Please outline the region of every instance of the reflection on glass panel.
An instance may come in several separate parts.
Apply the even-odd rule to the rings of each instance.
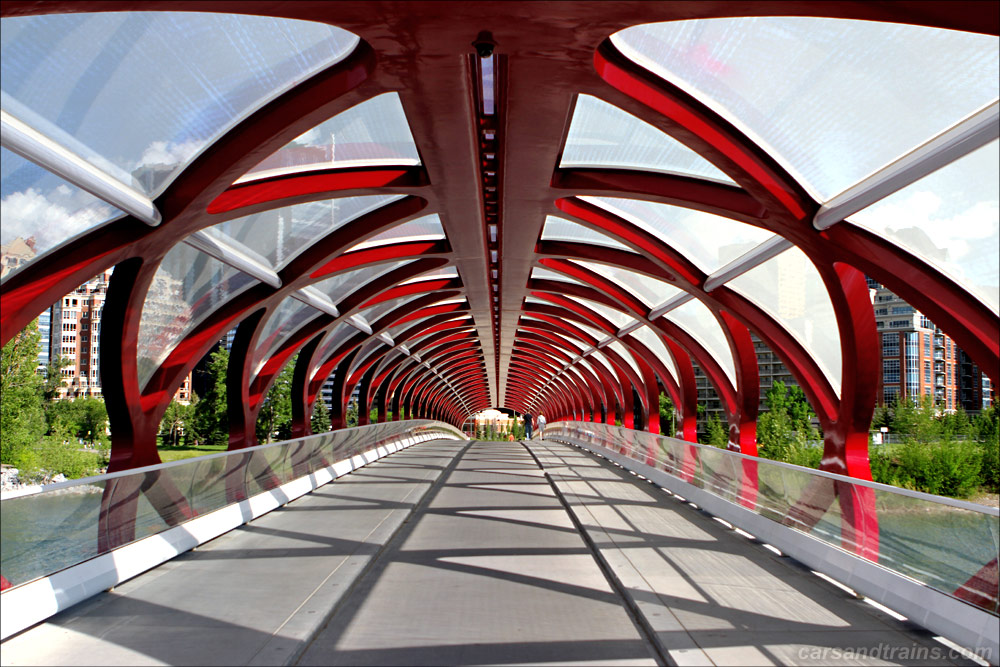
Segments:
[[[580,285],[584,284],[562,273],[541,267],[534,267],[530,275],[530,279],[539,279],[560,281]]]
[[[851,216],[848,220],[889,240],[931,263],[958,282],[998,313],[1000,306],[1000,181],[1000,142],[994,142],[939,170],[904,189]]]
[[[653,354],[657,356],[671,374],[675,382],[678,377],[676,366],[673,358],[660,335],[647,326],[642,326],[629,334],[637,339],[647,347]]]
[[[576,263],[589,269],[622,286],[638,297],[650,308],[660,305],[679,294],[681,290],[673,285],[659,279],[616,266],[580,260],[571,260]]]
[[[610,343],[607,347],[611,348],[615,352],[621,356],[637,374],[640,373],[639,367],[629,350],[619,341],[615,340]]]
[[[146,194],[155,195],[208,144],[249,113],[306,78],[350,54],[359,40],[354,34],[320,23],[243,15],[193,12],[105,12],[42,15],[4,18],[0,50],[0,79],[3,92],[17,102],[15,116]]]
[[[700,300],[694,299],[677,308],[666,313],[665,317],[685,330],[702,345],[721,367],[735,388],[736,384],[735,367],[730,348],[721,326],[715,316]]]
[[[675,206],[631,199],[583,196],[582,199],[602,208],[632,223],[657,237],[666,244],[683,254],[708,275],[773,236],[770,232],[747,224],[711,214]]]
[[[802,344],[823,370],[834,389],[839,393],[841,382],[841,349],[836,317],[825,286],[815,267],[800,249],[793,247],[774,258],[729,281],[726,285],[757,305],[781,323]]]
[[[747,133],[825,201],[997,98],[999,72],[995,36],[891,23],[804,17],[759,17],[679,21],[630,27],[611,37],[623,53],[651,71],[685,89]]]
[[[595,312],[610,322],[617,328],[619,328],[633,321],[632,317],[623,312],[600,303],[590,300],[569,296],[568,298]]]
[[[264,324],[263,328],[257,339],[257,345],[253,357],[253,366],[255,375],[269,357],[275,352],[284,341],[304,324],[321,314],[318,310],[292,297],[286,297],[277,308],[273,310]]]
[[[138,336],[138,374],[140,387],[145,385],[155,370],[185,334],[231,298],[257,283],[253,278],[181,242],[169,251],[161,263],[149,288],[142,312]]]
[[[0,276],[5,277],[21,268],[43,253],[105,222],[123,215],[121,211],[70,184],[37,165],[6,149],[0,149],[0,173],[2,177],[0,188],[0,245],[4,246],[0,254]]]
[[[404,195],[379,195],[333,199],[307,203],[272,210],[224,222],[204,230],[207,234],[232,244],[277,270],[281,269],[304,249],[328,234],[361,216],[404,197]]]
[[[617,107],[595,97],[582,94],[578,96],[560,166],[565,168],[586,167],[632,168],[706,178],[731,183],[731,179],[704,158],[660,130]]]
[[[345,322],[341,322],[330,331],[326,335],[322,341],[317,347],[317,351],[313,358],[317,366],[323,362],[329,355],[333,353],[344,343],[353,336],[363,336],[363,334],[353,327]]]
[[[345,111],[304,133],[259,163],[237,182],[317,168],[386,165],[418,165],[420,161],[398,94],[391,92],[379,95]]]
[[[391,228],[353,246],[350,250],[354,250],[390,244],[422,240],[437,240],[446,238],[439,216],[435,213],[406,222]]]
[[[376,264],[348,271],[341,272],[312,284],[316,288],[328,296],[335,304],[339,303],[348,296],[368,283],[403,265],[408,264],[410,260],[403,260]]]
[[[631,248],[612,237],[566,219],[554,216],[547,216],[541,236],[541,240],[580,242],[587,243],[624,250],[631,252],[636,252]]]

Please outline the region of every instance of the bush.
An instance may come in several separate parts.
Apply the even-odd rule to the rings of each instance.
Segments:
[[[982,463],[982,451],[975,443],[964,441],[947,441],[930,444],[910,440],[899,447],[896,454],[897,464],[895,468],[894,481],[887,482],[929,493],[954,497],[967,497],[977,490],[980,482],[980,471]]]
[[[66,434],[58,434],[54,436],[42,438],[23,463],[26,478],[40,480],[45,477],[61,473],[69,479],[74,479],[99,474],[104,459],[100,451],[80,451],[74,437],[66,441],[62,437]]]

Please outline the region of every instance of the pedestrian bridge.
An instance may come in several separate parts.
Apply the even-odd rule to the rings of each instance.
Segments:
[[[93,664],[834,664],[884,660],[893,664],[967,664],[996,660],[995,510],[822,473],[620,428],[580,423],[551,424],[542,440],[493,442],[471,441],[441,422],[405,422],[365,427],[64,484],[3,501],[3,568],[13,587],[3,594],[3,664],[77,664],[82,654]]]

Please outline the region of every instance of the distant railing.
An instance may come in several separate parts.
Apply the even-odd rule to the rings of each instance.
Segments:
[[[4,591],[57,572],[184,523],[310,475],[384,446],[407,446],[433,438],[463,439],[461,432],[446,424],[425,419],[383,423],[329,432],[291,440],[49,485],[31,493],[4,498],[0,504],[0,567]]]
[[[782,525],[804,533],[989,612],[998,614],[998,552],[1000,548],[1000,509],[772,461],[662,436],[597,423],[561,422],[547,426],[544,437],[579,444],[593,444],[666,473],[704,491]]]

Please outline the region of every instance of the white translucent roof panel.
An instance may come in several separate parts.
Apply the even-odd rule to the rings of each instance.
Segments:
[[[688,91],[749,135],[776,158],[823,202],[997,98],[1000,72],[995,36],[892,23],[805,17],[759,17],[680,21],[631,27],[611,37],[623,53],[651,71]]]
[[[0,221],[0,243],[5,260],[0,275],[5,277],[31,262],[38,256],[108,221],[123,215],[121,211],[85,192],[7,149],[0,149]]]
[[[628,323],[634,321],[632,317],[621,311],[591,300],[570,296],[568,298],[595,312],[609,321],[617,328],[619,328]]]
[[[345,322],[342,322],[329,331],[326,335],[317,348],[317,352],[314,356],[314,360],[317,365],[325,361],[327,357],[338,349],[343,343],[356,334],[361,335],[358,330]]]
[[[632,252],[636,251],[612,237],[566,219],[554,216],[547,216],[540,240],[547,241],[563,241],[588,243]]]
[[[839,393],[841,385],[841,348],[836,316],[824,284],[814,265],[800,249],[793,247],[725,284],[760,307],[781,323],[802,344],[823,370],[834,389]]]
[[[304,133],[252,168],[239,182],[307,170],[338,167],[389,165],[416,165],[421,162],[397,93],[391,92],[379,95],[345,111]]]
[[[259,372],[266,360],[299,328],[321,314],[318,310],[292,297],[287,297],[269,315],[258,338],[256,350],[254,350],[252,366],[255,374]]]
[[[610,334],[587,324],[580,323],[579,321],[574,320],[567,323],[570,324],[569,325],[580,329],[594,338],[594,345],[610,335]]]
[[[957,281],[996,312],[1000,306],[1000,187],[1000,143],[994,142],[945,167],[881,201],[851,216],[849,221],[887,239],[926,260]]]
[[[404,197],[404,195],[376,195],[333,199],[306,203],[272,210],[228,221],[205,229],[206,233],[245,250],[249,255],[263,259],[265,264],[279,270],[312,243],[363,215]]]
[[[560,164],[561,167],[597,167],[630,168],[691,176],[732,183],[731,179],[704,158],[663,132],[623,110],[596,97],[580,94],[578,98]]]
[[[770,232],[744,223],[707,213],[669,205],[630,199],[581,196],[581,198],[614,214],[632,223],[655,236],[687,257],[708,275],[773,236]]]
[[[370,323],[374,325],[381,317],[394,310],[424,296],[422,293],[415,295],[409,295],[389,300],[359,311],[362,316]]]
[[[426,272],[408,280],[404,281],[399,284],[407,284],[431,280],[448,279],[459,278],[458,270],[453,266],[446,266]]]
[[[721,326],[711,311],[699,300],[695,299],[668,312],[665,317],[685,330],[706,349],[709,354],[717,361],[735,388],[736,380],[735,366],[729,345]]]
[[[336,304],[361,287],[397,268],[409,263],[410,259],[376,264],[338,273],[317,282],[312,286],[328,296]]]
[[[9,112],[113,175],[149,194],[156,194],[207,145],[254,110],[316,72],[346,57],[355,47],[359,38],[347,31],[319,23],[243,15],[196,12],[103,12],[42,15],[4,18],[0,47],[0,88],[17,103]]]
[[[629,334],[645,345],[666,367],[676,382],[678,377],[676,366],[674,360],[662,338],[659,334],[647,326],[642,326]]]
[[[529,278],[536,279],[552,280],[566,282],[579,285],[583,284],[575,279],[562,273],[541,267],[534,267]]]
[[[446,238],[445,233],[438,214],[430,214],[398,225],[380,233],[352,247],[351,250],[356,250],[395,243],[423,240],[438,240]]]
[[[680,293],[680,289],[664,281],[636,272],[616,266],[580,260],[571,260],[624,287],[651,308],[663,303]]]
[[[387,333],[395,339],[399,335],[403,332],[417,325],[423,319],[431,316],[429,315],[423,318],[419,318],[405,322],[406,323],[396,325],[387,329]],[[445,323],[450,322],[456,331],[474,327],[474,322],[466,316],[462,316],[449,320],[445,320]],[[415,336],[420,338],[421,334],[419,329]],[[416,340],[412,336],[409,340]]]
[[[629,365],[636,373],[641,375],[638,364],[634,359],[630,351],[619,341],[613,341],[607,346],[613,350],[623,358],[624,358]]]
[[[236,295],[257,283],[253,278],[183,243],[177,245],[167,253],[154,276],[143,307],[138,335],[138,371],[139,383],[143,388],[157,368],[181,339],[206,317]]]

